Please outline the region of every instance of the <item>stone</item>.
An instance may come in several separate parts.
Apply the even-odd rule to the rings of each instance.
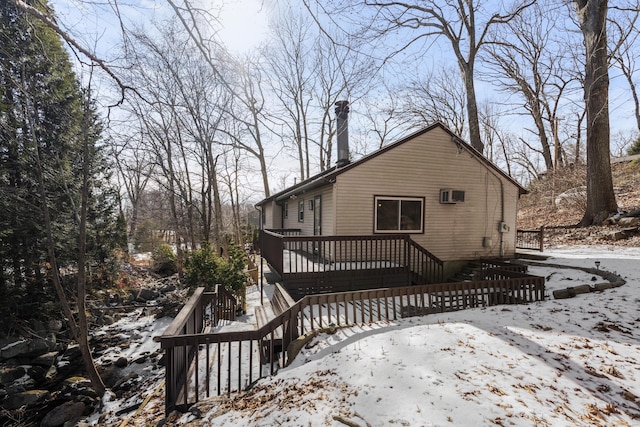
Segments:
[[[7,399],[3,402],[2,407],[8,410],[12,410],[20,408],[24,406],[28,407],[39,403],[45,400],[49,397],[50,393],[46,390],[31,390],[22,392],[9,395]]]
[[[603,283],[598,283],[594,284],[594,290],[597,291],[603,291],[607,289],[610,289],[614,287],[613,284],[606,282],[601,282]]]
[[[27,375],[28,373],[29,377],[36,381],[40,381],[44,379],[47,372],[47,370],[42,366],[32,365],[34,366],[30,366],[27,370]]]
[[[62,426],[65,422],[73,420],[82,416],[86,408],[85,404],[81,402],[67,401],[47,413],[41,422],[40,427],[57,427]]]
[[[126,357],[122,356],[121,355],[114,363],[114,365],[119,368],[123,368],[127,366],[128,364],[128,360]]]
[[[618,221],[618,225],[621,227],[634,227],[639,225],[640,223],[640,218],[638,217],[623,217]]]
[[[45,379],[48,381],[51,381],[57,377],[58,373],[57,367],[54,365],[52,365],[47,371],[45,375]]]
[[[18,341],[10,345],[6,346],[0,350],[0,360],[5,360],[17,358],[32,358],[46,353],[51,350],[54,345],[47,340],[40,338],[33,338],[33,339]]]
[[[592,289],[591,289],[590,285],[584,284],[586,285],[582,285],[574,287],[573,286],[573,291],[575,295],[581,294],[590,293]]]
[[[628,237],[627,236],[622,230],[616,230],[618,231],[613,231],[608,233],[605,235],[606,239],[614,241],[622,240]]]
[[[141,288],[137,294],[137,300],[147,301],[157,299],[159,295],[158,291],[157,291],[153,289],[145,288]]]
[[[33,359],[32,362],[35,365],[43,366],[45,367],[49,367],[53,365],[56,357],[59,354],[56,352],[50,352],[43,354]]]
[[[60,320],[54,319],[52,319],[47,322],[48,330],[52,332],[56,332],[56,333],[61,331],[63,326],[63,322]]]
[[[0,368],[0,384],[5,386],[11,384],[16,380],[23,377],[26,372],[24,368],[20,366],[16,367],[4,367]]]
[[[564,299],[571,298],[575,296],[575,291],[574,293],[573,288],[566,288],[564,289],[555,290],[554,289],[553,294],[554,299]]]

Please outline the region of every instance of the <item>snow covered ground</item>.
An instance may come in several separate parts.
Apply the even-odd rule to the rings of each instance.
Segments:
[[[617,273],[628,282],[624,286],[562,300],[553,300],[522,306],[499,306],[411,318],[386,324],[374,324],[342,329],[331,335],[320,335],[309,344],[290,366],[273,377],[263,379],[245,395],[200,402],[197,411],[180,416],[175,424],[185,424],[200,418],[198,425],[225,426],[233,425],[256,426],[467,426],[471,425],[526,426],[640,426],[640,332],[635,328],[640,319],[640,248],[599,247],[563,247],[547,251],[548,263],[593,268],[598,260],[600,269]],[[546,276],[549,295],[555,289],[602,282],[600,278],[579,270],[544,266],[531,268],[531,273]]]

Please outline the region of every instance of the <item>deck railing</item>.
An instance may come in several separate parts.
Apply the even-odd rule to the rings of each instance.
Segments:
[[[483,280],[365,290],[305,296],[257,330],[221,333],[175,333],[176,329],[170,329],[158,339],[167,355],[167,372],[166,409],[167,413],[175,407],[187,406],[207,397],[245,390],[262,377],[275,374],[278,368],[288,365],[295,356],[295,352],[289,352],[289,345],[300,336],[329,326],[334,327],[395,320],[399,318],[502,304],[522,304],[544,299],[544,278],[487,266],[483,271]],[[184,311],[200,311],[192,301],[181,312],[182,317],[191,317]],[[181,382],[173,379],[176,372],[189,373]],[[178,360],[176,356],[192,354],[190,358],[184,357],[178,358],[182,366],[176,366]],[[276,330],[282,331],[281,338],[276,338]]]
[[[543,253],[544,249],[544,227],[539,228],[541,229],[535,230],[517,230],[516,235],[516,248],[522,249],[526,249],[537,250]]]
[[[214,292],[205,292],[204,288],[197,288],[185,305],[160,337],[155,337],[156,341],[163,342],[163,337],[190,336],[205,333],[206,330],[219,324],[220,320],[235,320],[237,303],[235,297],[221,285],[216,285]],[[162,347],[165,351],[165,386],[166,390],[165,403],[167,407],[175,405],[178,399],[178,392],[188,386],[187,381],[190,375],[189,368],[198,354],[198,350],[195,342],[187,342],[180,346]]]
[[[284,285],[294,298],[298,299],[305,295],[346,290],[365,289],[441,282],[443,277],[443,262],[411,239],[408,235],[327,236],[300,236],[295,234],[300,230],[262,230],[261,235],[262,256],[282,279]]]

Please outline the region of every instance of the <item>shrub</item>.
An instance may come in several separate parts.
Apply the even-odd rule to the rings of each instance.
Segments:
[[[630,147],[627,152],[627,155],[633,155],[640,154],[640,137],[638,137],[633,143]]]
[[[159,274],[167,276],[177,273],[177,257],[173,250],[171,246],[167,244],[162,244],[154,250],[152,255],[153,265],[154,271]]]
[[[208,291],[214,290],[216,284],[221,284],[238,296],[243,295],[247,280],[246,275],[244,271],[246,263],[245,255],[241,248],[234,245],[230,246],[228,252],[228,258],[224,258],[217,255],[209,243],[204,243],[201,248],[193,251],[187,256],[185,267],[185,274],[184,278],[187,285],[192,289],[200,286],[204,287]]]

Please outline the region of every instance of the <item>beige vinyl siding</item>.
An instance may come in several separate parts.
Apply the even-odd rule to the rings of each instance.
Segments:
[[[504,193],[505,220],[510,228],[509,232],[504,234],[504,245],[507,256],[514,251],[516,220],[517,187],[499,174],[488,168],[469,152],[453,143],[449,134],[440,128],[434,129],[377,156],[337,176],[336,185],[335,234],[340,235],[366,235],[374,233],[374,196],[424,197],[424,234],[410,234],[414,240],[445,261],[495,256],[500,255],[500,235],[498,228],[501,217],[501,181]],[[440,188],[465,191],[465,202],[456,204],[439,204]],[[483,247],[483,240],[486,236],[492,242],[490,247]]]
[[[271,201],[261,206],[265,211],[264,219],[265,217],[264,228],[267,229],[277,229],[282,228],[281,219],[282,215],[281,206],[276,205],[275,201]]]
[[[317,195],[321,195],[322,199],[322,216],[321,221],[322,235],[329,235],[333,234],[334,207],[333,200],[333,188],[328,184],[327,186],[298,196],[294,199],[289,199],[289,207],[288,218],[284,219],[284,223],[282,228],[293,229],[301,229],[301,235],[313,235],[314,216],[314,211],[309,209],[309,201],[314,200]],[[304,200],[304,222],[298,222],[298,204],[300,200]],[[285,203],[281,202],[282,206]]]

